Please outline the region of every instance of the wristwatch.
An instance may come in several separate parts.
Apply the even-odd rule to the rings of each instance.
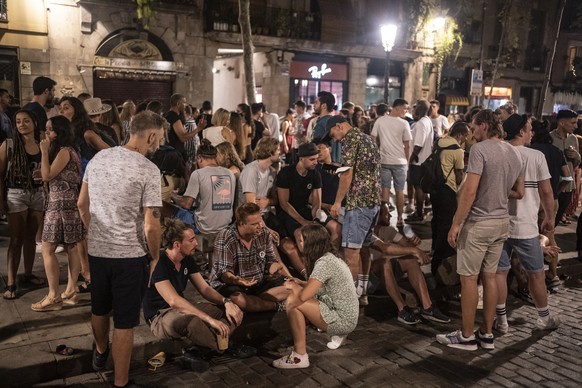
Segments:
[[[223,305],[225,305],[227,303],[232,303],[232,300],[230,298],[226,297],[224,297],[223,300]]]

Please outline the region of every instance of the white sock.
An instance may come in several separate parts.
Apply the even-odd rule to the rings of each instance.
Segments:
[[[536,308],[538,312],[539,318],[542,322],[543,324],[547,324],[549,320],[550,316],[549,306],[546,306],[542,308]]]
[[[498,304],[500,305],[496,305],[496,318],[499,324],[504,325],[508,324],[507,323],[506,306],[506,304]]]
[[[357,281],[356,290],[358,297],[363,295],[367,295],[367,289],[369,277],[369,275],[358,274],[357,277]]]

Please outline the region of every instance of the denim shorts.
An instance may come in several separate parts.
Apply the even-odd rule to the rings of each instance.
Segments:
[[[498,267],[498,272],[508,271],[511,267],[511,255],[514,251],[524,270],[531,273],[540,272],[544,270],[544,259],[541,247],[539,237],[534,237],[527,239],[520,239],[508,238],[505,242],[502,250]]]
[[[342,233],[342,247],[357,249],[359,249],[363,246],[370,246],[373,232],[373,228],[379,215],[379,205],[367,208],[356,208],[346,211],[343,222]]]
[[[382,188],[386,188],[390,189],[392,184],[392,179],[394,182],[394,188],[397,190],[403,190],[405,185],[408,167],[406,164],[381,164],[381,184]]]
[[[8,214],[19,213],[28,210],[43,212],[45,203],[43,187],[37,187],[39,188],[28,189],[8,188],[7,193],[7,210]]]

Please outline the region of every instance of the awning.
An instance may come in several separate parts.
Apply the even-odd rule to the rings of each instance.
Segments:
[[[451,96],[447,96],[445,101],[446,105],[451,106],[451,105],[458,106],[469,106],[470,104],[468,97]]]

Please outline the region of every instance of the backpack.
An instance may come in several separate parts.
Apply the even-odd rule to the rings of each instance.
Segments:
[[[453,144],[443,148],[443,147],[438,146],[438,139],[434,144],[432,153],[421,165],[421,177],[420,186],[424,193],[433,193],[445,184],[447,180],[454,168],[454,165],[445,177],[442,170],[440,158],[440,155],[443,150],[455,150],[461,147],[457,144]]]

